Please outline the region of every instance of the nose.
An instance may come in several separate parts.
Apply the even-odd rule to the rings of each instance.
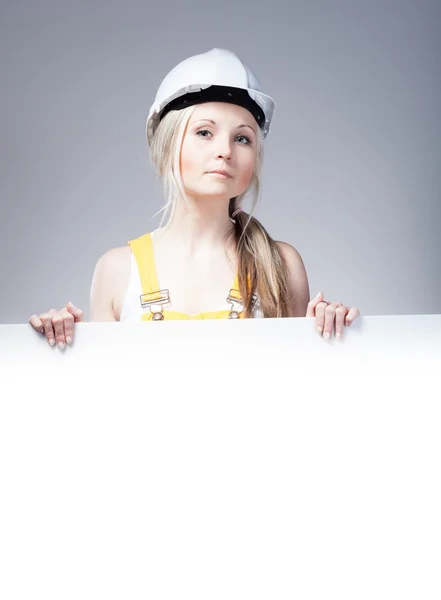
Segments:
[[[216,158],[222,158],[228,161],[231,157],[232,151],[232,145],[229,136],[221,136],[219,135],[217,139],[216,154]]]

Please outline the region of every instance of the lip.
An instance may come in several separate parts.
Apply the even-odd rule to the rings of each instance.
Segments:
[[[226,171],[224,170],[214,170],[207,173],[211,174],[215,174],[222,175],[227,178],[232,178],[232,175]]]

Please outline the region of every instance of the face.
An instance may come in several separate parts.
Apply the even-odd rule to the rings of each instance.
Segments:
[[[198,105],[192,114],[183,139],[180,164],[182,177],[186,192],[196,198],[218,197],[228,199],[237,196],[245,191],[249,184],[255,169],[258,125],[252,114],[243,107],[223,102],[211,102]],[[226,170],[230,177],[209,173],[214,170]]]

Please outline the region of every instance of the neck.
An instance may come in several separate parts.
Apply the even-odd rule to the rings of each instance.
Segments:
[[[228,212],[229,200],[209,199],[197,202],[190,198],[188,206],[183,202],[178,202],[174,213],[165,227],[161,228],[161,238],[175,241],[184,246],[192,253],[209,246],[224,246],[226,236],[231,232],[233,227]]]

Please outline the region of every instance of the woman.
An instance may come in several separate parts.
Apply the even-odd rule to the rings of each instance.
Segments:
[[[360,314],[357,309],[324,300],[320,293],[310,302],[308,279],[301,256],[295,248],[287,243],[274,241],[252,214],[259,196],[264,140],[268,135],[274,110],[274,100],[261,92],[255,74],[231,52],[218,48],[182,61],[168,73],[159,88],[147,119],[146,132],[153,165],[163,182],[166,201],[164,209],[169,216],[166,225],[130,241],[128,245],[107,251],[97,262],[91,287],[91,321],[141,321],[169,319],[315,317],[315,327],[327,340],[335,331],[338,338],[346,327]],[[61,310],[31,316],[29,322],[38,331],[45,334],[50,344],[62,347],[73,340],[75,322],[83,321],[83,312],[69,303]],[[249,195],[253,201],[250,215],[242,209]]]

